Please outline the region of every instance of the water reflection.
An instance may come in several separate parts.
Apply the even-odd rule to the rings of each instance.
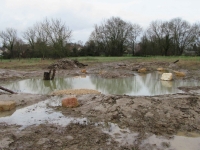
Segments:
[[[5,87],[15,91],[28,93],[41,94],[46,94],[51,92],[55,90],[68,89],[78,89],[82,88],[91,89],[97,90],[105,94],[116,94],[139,95],[154,95],[171,94],[175,93],[182,92],[181,90],[177,89],[177,87],[184,86],[200,86],[200,82],[185,81],[181,80],[167,81],[162,81],[160,80],[161,74],[160,74],[156,72],[152,73],[146,74],[139,75],[141,74],[137,74],[134,76],[125,78],[115,79],[105,79],[100,77],[92,76],[87,76],[83,78],[80,76],[65,78],[59,78],[55,79],[52,81],[45,81],[41,79],[29,79],[11,83],[5,85]]]
[[[72,78],[66,78],[68,79],[62,78],[56,78],[58,79],[48,81],[40,79],[28,79],[11,83],[10,83],[4,86],[14,91],[27,93],[40,94],[46,94],[51,92],[55,90],[56,89],[64,89],[73,88],[72,83]]]

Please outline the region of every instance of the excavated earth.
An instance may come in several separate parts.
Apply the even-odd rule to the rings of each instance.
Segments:
[[[178,87],[185,92],[184,93],[152,96],[139,96],[117,95],[91,94],[81,95],[77,95],[77,98],[80,105],[76,108],[64,108],[60,106],[48,106],[56,112],[61,112],[65,117],[83,118],[87,118],[86,123],[71,123],[65,126],[50,123],[26,126],[24,129],[20,125],[0,123],[0,149],[5,150],[15,150],[22,149],[39,150],[37,149],[46,150],[52,149],[59,150],[77,150],[81,149],[86,150],[92,149],[97,150],[136,150],[173,149],[169,142],[163,142],[159,145],[145,142],[151,135],[161,136],[166,139],[173,139],[179,132],[200,134],[200,87]],[[95,75],[100,76],[103,78],[122,78],[134,75],[134,72],[141,68],[147,68],[147,72],[155,71],[157,67],[162,67],[169,71],[169,72],[175,70],[184,72],[187,75],[180,80],[185,80],[189,79],[195,82],[200,81],[200,70],[183,69],[177,64],[165,62],[156,62],[136,63],[126,61],[126,62],[99,63],[81,67],[76,67],[69,69],[58,69],[56,73],[56,77],[64,77],[80,75],[86,75],[80,71],[85,68],[88,75]],[[14,100],[17,106],[16,110],[32,105],[45,100],[53,95],[24,94],[26,93],[12,94],[1,91],[0,94],[0,100]],[[30,72],[12,70],[0,69],[0,84],[6,82],[13,82],[21,79],[42,77],[45,70],[34,71]],[[122,134],[136,134],[133,139],[130,138],[125,142],[119,139]],[[111,125],[116,125],[121,131],[120,133],[110,134],[114,129]],[[13,112],[7,112],[9,117]],[[174,77],[174,80],[179,79],[178,77]]]

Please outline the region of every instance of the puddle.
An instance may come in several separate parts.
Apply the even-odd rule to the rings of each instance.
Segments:
[[[65,126],[72,122],[74,123],[87,124],[87,119],[85,118],[77,118],[67,117],[63,115],[63,114],[59,112],[55,112],[53,109],[48,107],[47,105],[53,106],[57,106],[61,105],[60,99],[56,97],[52,97],[52,98],[38,103],[21,109],[16,110],[11,116],[2,117],[0,118],[0,122],[3,122],[8,124],[12,124],[21,125],[22,127],[23,128],[27,126],[34,125],[42,124],[46,123],[51,124],[57,124],[63,126]]]
[[[179,133],[171,138],[161,137],[163,136],[158,136],[146,133],[145,135],[146,139],[143,139],[141,144],[139,146],[140,149],[149,150],[147,149],[161,150],[159,149],[172,150],[199,150],[200,148],[200,134],[189,132],[179,132]],[[141,138],[138,133],[132,132],[128,129],[122,129],[116,124],[112,123],[108,122],[110,123],[99,123],[95,124],[98,126],[102,126],[102,131],[105,133],[109,134],[114,140],[118,142],[122,145],[136,145],[133,143],[137,143],[137,141]]]
[[[95,124],[99,126],[99,125],[103,126],[102,132],[103,131],[105,133],[109,134],[110,136],[114,138],[114,140],[118,142],[122,145],[132,145],[134,142],[138,133],[131,133],[129,129],[124,129],[118,128],[120,127],[116,124],[112,123],[99,123]]]
[[[86,76],[82,77],[80,76],[76,77],[62,78],[56,78],[52,81],[45,81],[41,79],[30,79],[18,81],[6,84],[4,87],[19,92],[37,94],[46,94],[50,93],[55,90],[70,89],[78,89],[82,88],[87,89],[92,89],[97,90],[103,93],[104,94],[117,94],[124,95],[122,94],[131,95],[140,95],[149,96],[156,95],[171,94],[178,93],[182,93],[184,92],[176,88],[178,87],[185,86],[200,86],[200,82],[184,81],[186,80],[162,81],[160,80],[161,74],[154,72],[155,73],[150,73],[141,75],[137,74],[136,75],[132,77],[113,79],[105,79],[100,77],[92,76]]]
[[[166,138],[153,135],[148,138],[149,139],[144,140],[143,145],[143,146],[148,145],[153,145],[157,147],[158,149],[173,150],[199,150],[200,148],[200,137],[191,137],[181,136],[177,135],[175,136],[171,139],[166,139]]]

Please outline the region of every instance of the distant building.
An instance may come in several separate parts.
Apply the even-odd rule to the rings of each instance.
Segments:
[[[0,47],[0,56],[2,56],[4,52],[8,52],[8,49],[3,47]]]
[[[188,56],[196,56],[197,54],[197,52],[192,50],[188,51],[190,50],[185,50],[183,53],[183,55]]]
[[[76,48],[78,52],[79,51],[84,47],[82,45],[75,43],[69,43],[67,44],[68,46],[70,51],[73,51],[74,48]]]

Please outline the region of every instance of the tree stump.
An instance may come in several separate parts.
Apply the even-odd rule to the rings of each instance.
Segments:
[[[51,74],[52,69],[50,69],[49,72],[44,72],[43,80],[53,80],[55,76],[56,69],[53,69],[52,77]]]
[[[48,72],[44,72],[44,75],[43,80],[50,80],[50,73]]]

